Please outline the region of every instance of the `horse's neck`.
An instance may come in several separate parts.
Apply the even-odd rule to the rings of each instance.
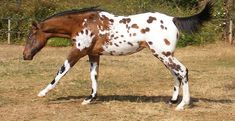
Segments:
[[[77,15],[65,16],[58,17],[50,19],[44,22],[45,27],[43,28],[47,31],[45,32],[51,33],[51,37],[60,37],[72,39],[72,38],[77,32],[81,31],[84,26],[88,26],[84,24],[87,21],[91,21],[91,18],[95,20],[100,21],[100,16],[105,15],[109,17],[110,19],[116,17],[112,14],[110,14],[106,12],[101,12],[101,14],[97,14],[97,12],[92,12],[90,13],[85,13],[78,16]],[[91,22],[91,24],[89,24],[89,26],[93,26],[94,23]],[[96,24],[95,26],[97,26]],[[90,27],[92,28],[94,27]]]
[[[67,21],[63,19],[60,20],[55,20],[51,21],[49,20],[43,23],[44,24],[43,31],[49,34],[51,36],[48,38],[57,37],[66,38],[71,39],[72,32],[73,32],[71,28],[73,27],[71,25],[73,24],[69,23],[68,19]]]

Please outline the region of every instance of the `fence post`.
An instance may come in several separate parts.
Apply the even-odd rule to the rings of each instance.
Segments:
[[[232,44],[233,44],[233,22],[231,18],[230,20],[229,24],[230,22],[229,27],[229,43]]]
[[[11,21],[8,17],[8,44],[12,43],[10,42],[11,36]]]

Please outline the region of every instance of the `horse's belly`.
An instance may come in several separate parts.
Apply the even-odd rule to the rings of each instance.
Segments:
[[[123,40],[121,41],[111,41],[107,43],[104,45],[103,46],[103,50],[105,50],[101,53],[104,55],[117,55],[115,56],[126,55],[131,54],[139,51],[143,49],[142,46],[141,48],[138,42],[134,42]]]

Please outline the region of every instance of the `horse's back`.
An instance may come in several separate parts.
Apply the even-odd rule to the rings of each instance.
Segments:
[[[173,22],[173,17],[163,14],[155,12],[156,13],[146,13],[134,15],[126,16],[115,16],[109,13],[105,12],[101,12],[100,15],[101,17],[105,17],[111,20],[109,27],[109,30],[101,31],[99,32],[102,33],[108,33],[109,37],[107,38],[111,39],[103,46],[104,50],[103,54],[119,55],[123,55],[127,54],[134,53],[140,50],[144,47],[148,46],[152,46],[159,49],[160,50],[165,49],[163,50],[174,51],[176,43],[178,31],[174,23]],[[145,43],[143,47],[143,45],[144,41]]]

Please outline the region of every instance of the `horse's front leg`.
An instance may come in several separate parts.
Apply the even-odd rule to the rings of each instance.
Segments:
[[[78,60],[86,55],[84,52],[82,52],[75,48],[74,47],[65,61],[62,67],[61,67],[57,73],[56,77],[53,80],[46,88],[41,91],[40,92],[38,95],[40,97],[44,97],[46,94],[47,93],[54,88],[62,77],[75,65]]]
[[[98,87],[97,83],[99,68],[99,61],[100,57],[99,55],[97,56],[89,55],[90,69],[90,76],[92,83],[92,88],[91,95],[85,98],[83,102],[82,101],[82,105],[84,105],[88,104],[94,100],[95,98],[96,100],[97,92],[97,85]]]

